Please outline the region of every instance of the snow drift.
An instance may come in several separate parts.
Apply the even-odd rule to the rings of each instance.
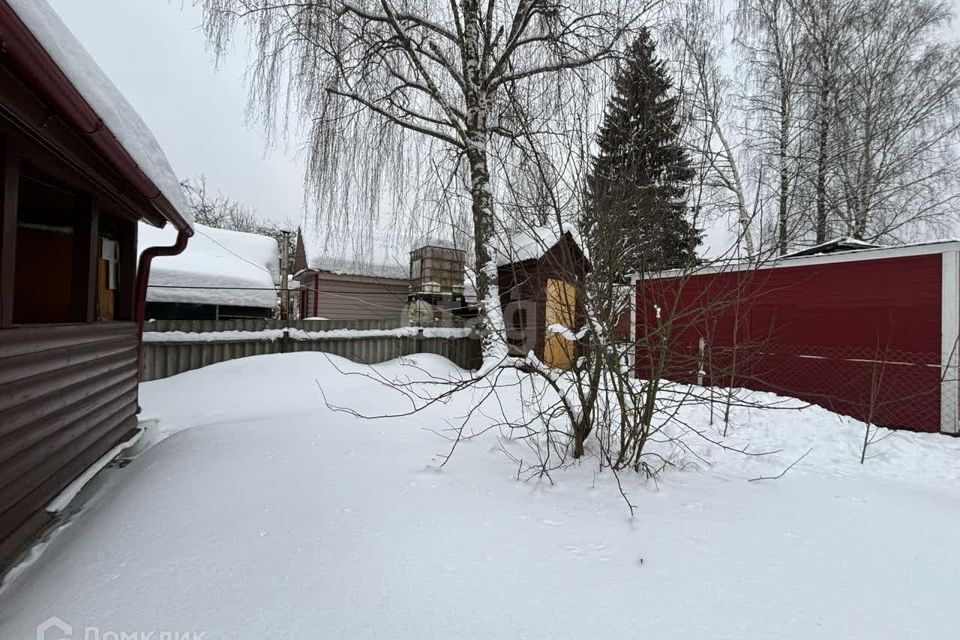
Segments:
[[[0,638],[34,637],[35,625],[54,614],[80,630],[205,632],[207,639],[436,637],[801,639],[946,638],[953,634],[956,577],[960,568],[952,533],[960,529],[956,497],[960,441],[943,436],[897,432],[878,444],[866,466],[856,463],[861,424],[771,395],[754,395],[765,406],[733,408],[730,443],[770,455],[743,456],[693,436],[685,470],[665,474],[657,485],[626,475],[620,477],[639,514],[630,520],[610,474],[597,475],[589,462],[554,475],[553,482],[515,482],[515,466],[502,452],[525,456],[526,445],[493,429],[463,442],[449,466],[436,467],[450,444],[439,436],[482,399],[483,388],[461,394],[414,415],[409,401],[385,382],[422,380],[421,393],[433,393],[435,379],[468,375],[437,356],[418,356],[369,368],[323,353],[295,353],[230,361],[142,386],[143,415],[158,417],[163,432],[153,436],[158,443],[124,468],[109,470],[86,508],[29,570],[0,595]],[[478,432],[494,422],[502,409],[517,418],[524,414],[514,380],[503,377],[500,397],[482,403],[473,428]],[[407,414],[369,421],[328,408],[322,397],[364,414]],[[718,439],[702,406],[681,417]],[[750,482],[752,478],[777,474],[811,447],[812,452],[778,481]]]

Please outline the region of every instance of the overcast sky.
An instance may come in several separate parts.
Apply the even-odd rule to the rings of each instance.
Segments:
[[[261,218],[298,223],[303,213],[303,154],[289,148],[267,149],[263,129],[245,122],[246,91],[243,78],[246,67],[246,50],[242,46],[216,70],[200,27],[202,13],[188,0],[48,0],[71,29],[140,114],[161,143],[175,171],[183,178],[208,177],[208,186],[257,210]],[[729,242],[727,229],[709,228],[706,243],[717,249]],[[952,0],[955,10],[960,9],[960,0]]]
[[[159,141],[175,171],[184,179],[206,174],[209,186],[256,209],[261,218],[298,221],[302,215],[303,187],[303,166],[294,150],[280,149],[267,150],[262,129],[245,125],[246,91],[242,80],[246,66],[245,50],[238,51],[217,71],[199,28],[202,14],[188,1],[172,0],[48,0],[69,27],[147,123]]]

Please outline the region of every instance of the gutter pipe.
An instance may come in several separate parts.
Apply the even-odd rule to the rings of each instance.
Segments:
[[[145,249],[141,254],[138,262],[135,301],[134,319],[138,326],[138,377],[142,366],[142,336],[144,331],[146,294],[148,288],[149,274],[152,261],[155,257],[179,255],[186,247],[190,234],[181,229],[178,233],[175,243],[169,246],[156,246]]]

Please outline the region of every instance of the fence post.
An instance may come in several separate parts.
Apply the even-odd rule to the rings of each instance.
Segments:
[[[289,350],[289,328],[285,327],[283,331],[281,342],[281,353],[287,353]]]
[[[958,394],[960,390],[958,371],[960,339],[960,304],[958,298],[960,287],[960,253],[953,251],[941,253],[941,347],[940,362],[941,366],[940,387],[940,432],[955,434],[960,433],[960,407],[958,407]]]

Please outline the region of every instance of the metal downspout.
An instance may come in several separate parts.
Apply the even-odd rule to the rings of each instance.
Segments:
[[[188,239],[192,234],[182,229],[178,233],[175,243],[169,246],[159,246],[146,248],[140,256],[138,261],[134,319],[138,326],[138,352],[137,365],[138,379],[142,368],[142,343],[145,319],[145,305],[151,264],[154,257],[174,256],[183,252],[187,245]]]

